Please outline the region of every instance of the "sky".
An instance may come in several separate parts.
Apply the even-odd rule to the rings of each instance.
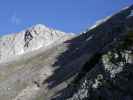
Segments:
[[[0,35],[19,32],[27,28],[37,24],[43,24],[47,26],[48,27],[60,30],[66,32],[70,32],[77,33],[77,34],[85,30],[96,22],[97,20],[102,19],[107,16],[111,15],[117,12],[122,9],[122,8],[130,5],[133,4],[133,0],[0,0]]]

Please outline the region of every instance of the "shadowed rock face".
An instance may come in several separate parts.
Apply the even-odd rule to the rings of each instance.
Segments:
[[[133,82],[133,68],[132,70],[133,64],[133,23],[133,17],[132,13],[133,9],[133,6],[129,6],[131,7],[127,8],[112,16],[109,19],[105,20],[99,25],[87,32],[82,35],[91,36],[92,34],[93,38],[87,43],[88,50],[93,47],[93,50],[89,51],[85,54],[89,56],[88,59],[81,68],[81,69],[76,76],[68,85],[66,88],[59,92],[57,94],[53,99],[54,100],[132,100],[133,98],[133,90],[132,86]],[[90,45],[89,44],[90,42],[94,44]],[[90,53],[92,54],[90,57]],[[77,62],[78,64],[81,62]],[[90,41],[92,40],[93,42]]]
[[[4,36],[1,39],[1,60],[10,57],[15,60],[8,62],[4,63],[0,63],[0,99],[3,100],[123,100],[132,100],[133,91],[132,86],[133,82],[133,75],[132,71],[133,61],[133,17],[132,13],[133,9],[133,6],[131,6],[122,10],[114,15],[107,18],[103,20],[100,24],[96,25],[86,32],[78,36],[66,35],[65,33],[47,28],[45,26],[39,25],[35,26],[20,33],[12,35]],[[21,55],[16,59],[13,55]]]

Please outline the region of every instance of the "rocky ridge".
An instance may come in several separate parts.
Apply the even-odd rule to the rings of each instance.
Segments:
[[[97,25],[95,25],[95,28],[91,28],[91,30],[85,33],[87,35],[91,33],[92,31],[93,38],[90,39],[88,43],[92,40],[95,45],[97,45],[97,47],[93,47],[93,51],[89,51],[87,54],[89,57],[88,62],[87,60],[81,68],[81,69],[77,74],[73,81],[71,81],[69,85],[62,91],[60,96],[58,96],[52,100],[132,100],[133,98],[133,90],[132,86],[133,82],[133,68],[132,70],[133,64],[133,13],[132,15],[133,9],[133,5],[122,10],[116,14],[105,20],[101,23]],[[100,42],[94,42],[96,38]],[[92,45],[88,45],[88,48],[92,48]],[[88,54],[92,53],[92,55],[91,56]],[[102,36],[100,40],[100,38],[101,34]]]

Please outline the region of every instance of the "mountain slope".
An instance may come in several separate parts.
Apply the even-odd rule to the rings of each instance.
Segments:
[[[88,56],[88,61],[86,58],[86,60],[80,71],[79,71],[75,77],[69,84],[66,88],[56,94],[53,100],[123,100],[132,100],[133,98],[132,80],[133,54],[133,16],[132,14],[133,10],[133,6],[131,6],[127,8],[122,10],[116,14],[105,20],[100,24],[93,29],[92,29],[84,34],[81,35],[82,38],[85,34],[86,37],[92,37],[88,39],[87,40],[87,45],[84,41],[85,46],[84,49],[85,52],[87,49],[86,56]],[[77,62],[78,65],[81,62]]]
[[[29,35],[27,39],[31,42],[26,42],[22,43],[22,50],[29,51],[16,58],[12,56],[13,61],[8,62],[0,64],[0,99],[3,100],[64,100],[110,100],[119,100],[122,98],[132,100],[131,96],[132,90],[131,86],[132,82],[132,69],[132,61],[133,63],[132,54],[132,45],[133,15],[132,17],[133,6],[131,6],[125,9],[124,9],[112,16],[103,21],[99,24],[89,30],[85,33],[78,36],[63,36],[62,39],[60,35],[61,40],[53,43],[50,45],[41,49],[41,48],[34,51],[33,49],[39,48],[36,42],[40,44],[40,42],[37,38],[37,41],[32,41],[29,37]],[[126,78],[123,78],[123,74],[121,72],[126,74],[124,74]],[[130,92],[125,92],[130,89]],[[24,50],[25,47],[29,49]],[[24,37],[22,41],[25,41]],[[127,67],[127,70],[123,69]],[[116,83],[111,84],[115,81]],[[125,84],[130,83],[127,85]]]
[[[49,29],[41,25],[37,25],[33,27],[28,29],[29,33],[33,35],[33,39],[29,41],[29,43],[25,48],[25,42],[24,37],[27,31],[21,32],[17,34],[13,34],[1,37],[1,44],[6,43],[6,44],[1,46],[2,52],[1,50],[1,54],[0,73],[0,99],[5,100],[11,100],[20,97],[22,96],[18,96],[22,94],[24,95],[25,95],[23,100],[26,100],[25,98],[27,98],[27,100],[32,100],[34,98],[36,98],[32,94],[40,93],[41,92],[37,92],[38,88],[34,82],[39,79],[40,76],[44,76],[42,78],[43,81],[43,78],[47,77],[47,75],[45,77],[45,73],[46,74],[51,75],[53,69],[51,67],[55,60],[55,56],[64,50],[65,50],[65,46],[63,46],[62,51],[57,51],[58,48],[57,47],[63,43],[63,41],[73,38],[75,36],[68,33],[61,32],[56,30]],[[21,50],[25,51],[21,54],[18,54],[22,51]],[[13,39],[14,38],[13,42],[9,39]],[[24,92],[24,94],[23,93],[23,91],[27,91],[27,93]],[[29,95],[29,91],[31,94],[32,95]],[[40,43],[41,40],[43,44]],[[42,45],[43,46],[41,48],[40,45]],[[11,52],[16,51],[13,53]],[[53,31],[52,33],[50,32]],[[38,34],[37,36],[35,35]],[[18,40],[17,42],[15,41]],[[10,47],[13,46],[12,48]]]

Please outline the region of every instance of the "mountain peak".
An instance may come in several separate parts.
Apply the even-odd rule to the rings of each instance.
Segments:
[[[37,24],[33,26],[30,28],[38,30],[39,29],[50,29],[48,27],[42,24]]]
[[[25,53],[36,50],[40,48],[45,47],[45,48],[50,45],[55,44],[58,42],[59,43],[65,40],[66,40],[66,38],[72,37],[72,35],[68,33],[68,34],[64,32],[57,30],[51,29],[42,24],[38,24],[33,26],[29,28],[27,28],[27,29],[16,34],[13,34],[2,36],[0,40],[1,41],[0,44],[1,51],[0,52],[0,56],[1,54],[0,60],[5,59],[19,55],[25,54]]]

